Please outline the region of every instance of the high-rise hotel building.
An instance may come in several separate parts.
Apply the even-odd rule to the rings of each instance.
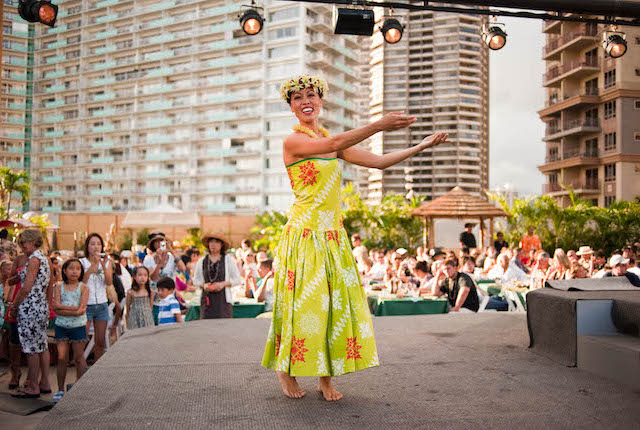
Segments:
[[[389,112],[403,111],[418,118],[409,129],[381,133],[371,137],[370,150],[380,154],[405,148],[418,143],[426,136],[438,131],[448,132],[451,143],[439,145],[385,170],[370,170],[368,176],[368,201],[379,201],[386,192],[406,194],[409,189],[430,200],[445,193],[457,185],[470,192],[479,194],[488,189],[489,151],[488,109],[489,95],[489,75],[488,48],[482,44],[480,35],[484,18],[475,16],[439,12],[394,10],[394,17],[406,26],[401,41],[394,45],[386,44],[378,31],[371,40],[370,115],[374,120]],[[375,17],[381,24],[384,17],[381,8]]]
[[[224,0],[57,0],[60,10],[55,29],[36,24],[31,38],[13,6],[5,6],[4,35],[18,51],[9,49],[3,54],[2,155],[29,169],[33,178],[31,209],[48,211],[101,212],[140,210],[169,205],[179,209],[246,214],[272,209],[285,210],[293,197],[282,159],[282,142],[296,120],[279,95],[279,82],[296,72],[318,72],[328,80],[330,87],[322,117],[323,124],[333,133],[357,126],[360,114],[357,82],[364,44],[355,37],[333,36],[330,6],[282,1],[263,0],[265,24],[258,36],[247,36],[237,21],[243,2]],[[33,60],[33,82],[22,68]],[[32,84],[32,106],[25,105],[25,94],[29,98]],[[349,180],[353,170],[346,169],[345,176]],[[10,75],[5,82],[5,64]],[[5,130],[5,122],[16,126]]]
[[[547,124],[544,140],[546,145],[546,161],[538,168],[547,178],[543,191],[557,199],[564,205],[569,204],[569,186],[581,197],[601,206],[607,206],[617,200],[632,200],[640,197],[640,27],[623,27],[628,45],[627,54],[617,59],[606,57],[602,46],[602,25],[554,21],[543,23],[543,32],[547,41],[543,51],[547,69],[542,82],[546,90],[546,105],[538,114]]]

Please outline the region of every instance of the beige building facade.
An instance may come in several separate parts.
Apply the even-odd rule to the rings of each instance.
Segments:
[[[547,125],[544,140],[546,147],[545,163],[538,167],[547,179],[542,192],[555,198],[565,206],[569,204],[569,192],[566,187],[571,187],[579,196],[600,206],[607,206],[616,201],[640,198],[640,27],[619,28],[626,33],[628,49],[625,55],[617,59],[607,57],[602,48],[602,35],[604,27],[597,24],[550,21],[543,23],[543,32],[548,40],[542,54],[547,66],[542,85],[546,88],[546,105],[539,113],[540,117]]]

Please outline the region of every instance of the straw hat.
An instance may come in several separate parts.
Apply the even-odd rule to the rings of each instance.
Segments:
[[[579,251],[575,254],[579,256],[590,254],[593,254],[593,251],[590,246],[580,246]]]
[[[225,244],[226,248],[228,249],[230,248],[230,244],[227,239],[226,240],[222,234],[210,233],[205,233],[201,238],[201,243],[206,247],[204,248],[208,248],[208,244],[211,239],[216,239]]]
[[[146,245],[147,248],[151,249],[151,244],[156,241],[167,240],[165,234],[161,232],[154,232],[149,235],[148,241]]]

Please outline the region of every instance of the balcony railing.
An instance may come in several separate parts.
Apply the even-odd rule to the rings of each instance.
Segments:
[[[590,180],[586,181],[568,181],[563,184],[555,183],[548,183],[543,185],[543,192],[546,193],[562,192],[565,191],[562,185],[569,187],[576,191],[596,192],[600,190],[600,186],[599,181],[595,180]]]
[[[546,85],[550,81],[560,76],[578,69],[587,67],[590,68],[599,68],[599,62],[597,58],[589,58],[583,60],[570,62],[560,66],[553,67],[543,74],[543,81]]]
[[[568,94],[563,97],[557,93],[552,94],[547,100],[546,107],[548,107],[558,103],[575,97],[598,96],[600,91],[599,88],[586,88],[584,91],[578,94]]]
[[[578,151],[566,152],[562,154],[558,154],[550,155],[546,157],[546,163],[551,163],[559,161],[580,158],[598,158],[598,150],[581,152]]]
[[[570,134],[576,132],[585,131],[583,132],[595,131],[600,128],[598,119],[594,118],[587,119],[579,119],[566,121],[562,124],[562,128],[559,127],[559,124],[555,123],[551,123],[546,129],[546,138],[550,138],[554,135],[562,133]],[[594,129],[592,130],[586,130],[588,129]]]
[[[576,32],[571,33],[561,36],[557,38],[551,39],[543,49],[543,56],[546,56],[558,48],[572,41],[582,37],[595,37],[597,33],[597,29],[591,26],[584,26],[583,30]]]

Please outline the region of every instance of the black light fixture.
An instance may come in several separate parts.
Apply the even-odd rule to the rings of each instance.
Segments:
[[[619,58],[623,56],[627,51],[627,43],[625,39],[626,35],[624,33],[616,32],[605,32],[603,38],[603,43],[602,41],[603,48],[606,54],[612,58]]]
[[[370,36],[373,34],[374,26],[374,15],[373,10],[361,9],[335,8],[334,11],[334,34],[344,34]]]
[[[505,31],[498,25],[494,25],[488,28],[484,27],[483,29],[482,34],[482,39],[485,44],[492,50],[498,50],[503,48],[506,44],[507,39],[507,35]]]
[[[239,19],[241,27],[244,32],[249,35],[255,35],[259,33],[263,28],[264,20],[258,11],[258,8],[253,0],[251,6],[242,6],[249,8],[241,14]]]
[[[397,19],[393,18],[386,18],[381,28],[381,31],[386,42],[392,44],[398,43],[401,39],[403,34],[403,27]]]
[[[18,10],[20,15],[25,21],[37,23],[38,22],[54,28],[57,17],[58,11],[58,6],[48,1],[26,0],[19,0]]]

